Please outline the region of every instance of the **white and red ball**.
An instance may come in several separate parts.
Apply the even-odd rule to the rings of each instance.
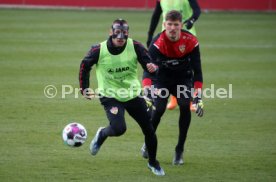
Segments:
[[[69,146],[74,147],[79,147],[84,144],[87,138],[87,132],[84,126],[78,123],[74,122],[74,123],[67,124],[63,130],[62,135],[64,143]]]

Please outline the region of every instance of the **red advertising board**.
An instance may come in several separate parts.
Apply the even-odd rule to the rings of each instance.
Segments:
[[[51,6],[60,6],[77,7],[98,8],[121,8],[144,9],[149,9],[154,7],[156,0],[103,0],[46,0],[0,0],[0,5],[6,4],[11,5],[28,5]],[[198,1],[202,9],[211,10],[246,10],[251,11],[249,10],[258,11],[276,11],[276,0],[241,0],[237,1],[221,0],[198,0]]]

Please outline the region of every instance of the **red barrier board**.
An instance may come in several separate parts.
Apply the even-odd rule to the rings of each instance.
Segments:
[[[254,10],[269,11],[276,10],[276,0],[232,0],[233,1],[225,0],[198,0],[198,1],[200,5],[203,9],[218,10]]]
[[[123,8],[146,9],[154,8],[156,0],[0,0],[0,4],[21,5],[56,6],[83,7],[91,8],[93,7],[98,8],[102,7],[103,8]],[[198,0],[200,5],[201,9],[206,10],[204,9],[211,10],[246,10],[267,11],[276,11],[276,0],[231,0],[233,1],[225,0]]]
[[[154,6],[155,2],[154,0],[103,0],[53,0],[0,0],[0,4],[22,5],[37,5],[58,6],[64,6],[85,7],[102,7],[113,8],[111,7],[118,8],[140,8],[138,9],[145,8],[149,8]]]

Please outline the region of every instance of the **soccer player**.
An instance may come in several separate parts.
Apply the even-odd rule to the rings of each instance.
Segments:
[[[126,130],[126,124],[124,115],[126,110],[129,114],[138,124],[141,128],[145,138],[145,142],[149,152],[148,168],[156,175],[162,176],[165,175],[164,170],[160,167],[159,163],[156,159],[157,143],[157,138],[153,127],[150,121],[150,117],[147,113],[147,109],[145,101],[140,95],[141,87],[137,72],[138,72],[137,63],[140,63],[144,70],[151,72],[156,71],[156,65],[150,63],[150,58],[146,49],[142,45],[142,44],[128,37],[129,33],[129,27],[127,22],[122,19],[116,19],[112,24],[110,32],[110,37],[105,41],[99,44],[93,45],[87,55],[82,61],[80,66],[79,77],[80,87],[83,95],[89,98],[94,95],[89,90],[89,74],[92,66],[96,65],[96,74],[98,82],[98,90],[101,104],[103,105],[107,117],[109,121],[109,125],[105,127],[100,127],[97,131],[95,136],[91,142],[90,147],[90,151],[92,155],[96,155],[107,137],[114,137],[123,135]]]
[[[169,10],[177,10],[181,12],[184,21],[183,26],[184,29],[187,30],[196,36],[196,32],[194,24],[199,17],[201,13],[200,7],[199,6],[196,0],[157,0],[155,8],[153,12],[152,16],[148,33],[147,46],[149,47],[155,30],[158,24],[161,15],[162,13],[163,19],[163,23],[165,20],[165,16]],[[175,97],[171,96],[169,104],[167,105],[167,109],[172,110],[177,107],[177,101]],[[144,73],[143,80],[143,85],[144,87],[148,87],[151,83],[150,79],[150,75],[147,75],[147,73]],[[162,26],[162,30],[164,30],[164,26]]]
[[[189,32],[182,29],[182,16],[180,12],[175,10],[167,12],[164,24],[165,30],[158,34],[153,40],[149,50],[150,55],[155,64],[159,66],[159,68],[155,75],[154,84],[156,94],[154,98],[155,109],[152,114],[152,122],[155,130],[156,130],[165,111],[169,95],[166,95],[166,92],[175,96],[180,109],[179,122],[179,131],[178,142],[175,148],[175,155],[173,159],[173,165],[180,165],[184,163],[183,156],[184,146],[191,119],[190,102],[193,92],[193,103],[196,107],[196,112],[199,117],[203,116],[203,103],[201,97],[201,92],[203,80],[199,44],[197,38]],[[148,154],[146,146],[142,146],[142,155],[146,158]]]

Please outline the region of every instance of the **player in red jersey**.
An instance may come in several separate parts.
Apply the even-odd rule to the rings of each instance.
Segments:
[[[148,32],[147,45],[147,47],[149,47],[153,37],[154,32],[158,24],[161,15],[163,18],[163,23],[165,20],[165,16],[168,11],[173,10],[177,10],[181,12],[183,21],[183,29],[184,29],[190,32],[194,35],[196,36],[196,32],[194,24],[195,24],[201,13],[201,10],[199,5],[196,0],[156,0],[156,5],[152,15]],[[172,110],[176,108],[177,106],[177,102],[176,97],[175,97],[171,95],[169,102],[167,105],[167,109]],[[143,77],[145,79],[150,78],[150,75],[147,74],[147,72],[144,72]],[[164,26],[162,26],[162,30],[164,30]]]
[[[155,108],[152,113],[152,122],[155,129],[156,130],[163,114],[164,114],[168,100],[170,94],[174,95],[177,99],[180,114],[179,119],[179,133],[178,142],[175,148],[175,155],[172,164],[179,165],[184,163],[183,158],[184,145],[191,120],[190,101],[192,101],[196,106],[196,112],[199,117],[203,116],[203,103],[201,97],[201,92],[203,81],[199,44],[197,38],[190,33],[182,29],[182,17],[181,13],[175,10],[167,12],[164,24],[165,30],[160,33],[154,38],[149,50],[150,55],[155,64],[159,66],[159,69],[153,79],[153,83],[155,90],[153,95]],[[142,148],[142,153],[143,157],[147,157],[147,150],[144,145]]]

